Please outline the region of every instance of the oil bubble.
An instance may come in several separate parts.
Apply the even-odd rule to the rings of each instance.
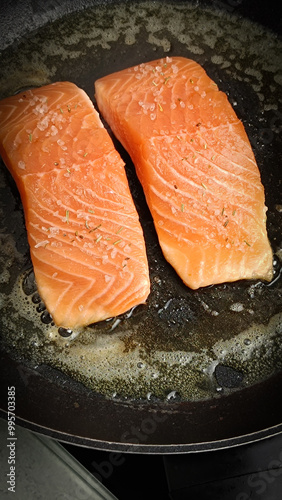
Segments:
[[[60,336],[66,338],[71,336],[72,335],[72,331],[71,329],[67,329],[62,327],[59,327],[58,332]]]
[[[35,304],[39,304],[41,302],[41,298],[39,294],[37,293],[39,292],[35,292],[32,296],[32,302]]]
[[[46,310],[46,307],[44,303],[42,302],[40,302],[37,307],[36,310],[36,311],[40,313]]]
[[[41,316],[41,321],[45,324],[50,324],[52,321],[52,317],[48,311],[46,310],[44,311],[43,312]]]

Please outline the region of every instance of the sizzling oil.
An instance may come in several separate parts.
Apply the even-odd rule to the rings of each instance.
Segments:
[[[152,290],[146,305],[140,306],[119,317],[74,332],[56,328],[37,292],[30,263],[21,203],[13,181],[2,164],[1,173],[1,224],[0,271],[1,293],[0,297],[2,345],[12,353],[33,360],[35,364],[45,363],[59,369],[97,392],[113,397],[140,398],[196,399],[209,398],[255,383],[282,369],[281,229],[282,225],[280,172],[277,160],[282,154],[279,137],[282,127],[282,42],[275,34],[255,24],[236,16],[182,2],[132,2],[128,4],[95,7],[67,16],[43,27],[4,50],[0,58],[2,70],[0,86],[3,97],[22,89],[61,80],[70,80],[85,89],[94,101],[93,82],[106,74],[138,63],[172,55],[191,57],[204,66],[208,73],[227,94],[238,115],[243,121],[255,152],[265,188],[268,208],[268,232],[274,253],[274,280],[268,285],[261,282],[240,282],[215,286],[196,291],[188,290],[163,258],[145,201],[130,160],[120,145],[116,145],[127,164],[128,178],[144,231],[148,253]],[[226,374],[233,374],[234,384],[229,382]]]

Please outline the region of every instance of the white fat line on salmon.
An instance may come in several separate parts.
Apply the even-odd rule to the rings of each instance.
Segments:
[[[195,156],[200,155],[201,160],[206,162],[225,175],[228,174],[237,179],[239,175],[241,180],[249,186],[250,182],[240,176],[240,172],[248,174],[248,178],[252,174],[256,179],[260,178],[259,172],[255,171],[250,172],[249,168],[244,167],[230,159],[233,154],[234,156],[234,150],[230,151],[230,158],[216,151],[210,146],[208,142],[205,142],[206,148],[204,148],[204,151],[200,151],[194,146],[195,140],[192,141],[186,138],[185,143],[189,144],[189,149],[186,153],[190,153],[192,152]],[[183,157],[180,153],[178,148],[171,144],[171,148],[175,153],[181,160],[186,160],[190,167],[197,171],[201,168],[201,163],[197,163],[197,167],[196,170],[192,163],[189,162],[189,156]],[[225,164],[232,165],[236,167],[236,172],[233,172],[229,169],[224,168],[224,166],[220,166],[214,162],[215,158],[222,158],[225,160]],[[207,152],[212,152],[213,153],[210,159],[206,155]],[[260,186],[252,183],[255,189],[260,189]],[[254,164],[249,157],[247,157],[249,162]],[[202,173],[206,176],[206,171]]]
[[[129,296],[134,296],[138,294],[139,292],[143,293],[144,286],[146,286],[147,282],[145,278],[143,283],[142,281],[137,287],[133,288],[130,288],[134,280],[134,274],[132,273],[131,272],[130,281],[125,284],[124,287],[120,288],[114,297],[110,297],[113,299],[106,303],[107,306],[113,303],[114,303],[115,307],[118,306],[118,307],[122,306],[123,303],[127,301],[127,298]],[[128,289],[128,296],[124,298],[124,292]]]
[[[100,211],[111,213],[115,214],[120,216],[119,224],[122,221],[123,217],[128,220],[130,218],[135,219],[135,215],[130,207],[130,211],[121,212],[115,209],[114,210],[102,207],[95,206],[95,212]],[[63,217],[65,223],[66,211],[64,215],[55,212],[46,205],[41,204],[43,199],[44,199],[44,195],[37,199],[38,206],[44,211],[58,217],[61,221]],[[80,199],[77,195],[75,195],[70,191],[65,189],[64,191],[73,197],[81,206],[85,206],[85,210],[84,215],[90,217],[90,214],[88,213],[89,205],[94,206],[94,201],[92,198],[91,203],[89,201],[85,202]],[[79,213],[81,209],[74,210],[69,206],[65,204],[64,205],[60,199],[60,203],[57,208],[62,208],[68,211],[68,219],[70,223],[70,217],[73,215],[77,217],[77,213]],[[109,221],[115,224],[117,223],[116,216],[114,220],[101,215],[96,215],[98,219],[104,222]],[[57,204],[57,198],[50,192],[44,188],[44,194],[47,192],[49,196],[53,199],[54,203]],[[117,202],[113,202],[117,205],[121,206],[122,204]],[[137,229],[129,228],[134,232],[139,230]],[[72,219],[71,223],[75,223],[76,221]],[[109,204],[108,200],[103,200],[105,201]]]
[[[102,202],[105,202],[114,206],[123,205],[124,201],[127,202],[128,199],[126,195],[122,195],[121,193],[116,191],[112,189],[111,190],[104,188],[104,194],[108,194],[111,193],[111,195],[120,201],[117,201],[114,199],[105,198],[105,197],[97,194],[97,187],[94,189],[86,188],[83,184],[76,182],[74,186],[72,186],[72,190],[64,186],[64,191],[79,201],[81,196],[74,192],[73,189],[75,187],[78,191],[81,190],[81,192],[85,197],[92,199],[92,203],[95,203],[95,199]],[[100,181],[96,183],[101,187]],[[85,201],[84,204],[88,205]],[[93,179],[89,179],[90,182]],[[82,203],[84,202],[81,200]]]
[[[126,208],[126,205],[124,205],[123,200],[118,201],[112,200],[107,199],[97,195],[96,191],[88,190],[87,196],[91,199],[83,201],[80,196],[65,188],[64,191],[77,201],[81,206],[86,208],[77,209],[74,213],[83,213],[85,217],[88,216],[90,217],[89,208],[90,204],[96,215],[97,210],[113,213],[123,216],[127,218],[131,218],[135,219],[135,214],[130,207],[130,212],[123,212],[119,210]],[[105,202],[106,206],[97,206],[97,201]],[[118,193],[114,193],[117,199],[123,198],[123,196]],[[107,208],[111,203],[114,207],[112,208]],[[128,204],[128,198],[124,197],[127,204]],[[60,206],[64,206],[63,204]]]
[[[107,283],[104,279],[105,283],[105,287],[101,290],[101,289],[99,285],[99,293],[94,294],[93,284],[98,280],[93,280],[90,284],[89,288],[87,289],[82,291],[81,293],[72,304],[72,309],[76,303],[77,304],[82,301],[82,306],[83,304],[83,300],[81,300],[87,293],[87,291],[91,290],[91,300],[88,299],[86,304],[85,302],[84,306],[85,304],[86,305],[88,309],[92,307],[90,306],[98,300],[96,299],[100,299],[105,295],[113,288],[116,278],[114,277]],[[103,306],[108,305],[106,302],[103,302]],[[102,273],[105,274],[107,273]]]
[[[252,205],[254,195],[248,193],[251,191],[251,187],[255,187],[259,191],[263,191],[261,186],[254,185],[254,183],[249,180],[243,179],[237,175],[232,173],[228,170],[223,169],[212,162],[208,159],[203,156],[201,159],[203,163],[206,162],[206,164],[214,167],[215,169],[220,171],[226,178],[233,175],[235,180],[237,180],[239,184],[246,183],[248,192],[246,190],[240,190],[236,187],[234,188],[230,187],[230,182],[224,182],[220,180],[214,176],[207,176],[207,172],[199,169],[199,163],[196,169],[190,162],[186,161],[187,167],[190,170],[195,172],[195,175],[199,176],[199,183],[201,180],[199,174],[199,170],[202,175],[201,178],[207,179],[205,182],[209,184],[214,183],[225,188],[227,190],[235,193],[243,198],[242,205],[238,204],[238,207],[241,207],[243,211],[245,207],[244,200],[250,199]],[[214,189],[209,189],[206,183],[205,187],[210,195],[214,196]],[[229,196],[223,198],[219,195],[217,190],[215,197],[220,200],[229,199]],[[173,170],[173,167],[170,168],[177,174],[177,171]],[[182,178],[184,180],[186,179],[183,175]],[[179,174],[180,179],[182,174]],[[201,182],[202,187],[204,182]]]
[[[113,241],[106,238],[102,238],[102,235],[98,236],[99,242],[105,248],[100,252],[98,254],[98,248],[92,238],[87,234],[79,235],[80,234],[75,235],[71,232],[66,233],[65,237],[62,230],[63,235],[57,234],[51,237],[56,241],[60,242],[65,249],[68,248],[70,253],[74,248],[83,253],[98,259],[102,259],[102,263],[106,263],[113,266],[115,269],[117,266],[122,270],[125,266],[125,261],[139,262],[139,260],[133,256],[136,248],[140,249],[136,244],[132,244],[132,239],[117,239],[116,231],[109,233],[109,231],[105,231],[105,235],[110,235]],[[74,240],[66,239],[66,236],[70,237],[76,236],[78,242],[80,237],[83,241],[83,243],[92,244],[92,246],[87,248],[80,245],[74,245]],[[46,236],[46,228],[40,228],[38,224],[31,223],[31,226],[38,231],[44,236]],[[37,247],[44,246],[51,242],[48,240],[44,240],[44,245],[43,242],[36,243]],[[51,246],[47,249],[56,253],[56,247]],[[122,261],[119,265],[117,257],[122,258]],[[118,243],[124,242],[124,244],[121,248]],[[116,255],[112,256],[113,249]],[[35,237],[31,235],[34,241],[36,241]],[[33,213],[37,216],[37,212]],[[48,221],[44,220],[46,224]]]
[[[155,135],[150,138],[150,143],[154,146],[154,140],[167,140],[167,137],[170,143],[176,138],[184,143],[186,143],[192,146],[192,144],[196,138],[192,137],[190,132],[189,134],[186,130],[182,131],[169,132],[169,136],[159,135]],[[230,163],[237,167],[242,171],[249,172],[249,169],[236,162],[228,157],[227,157],[212,148],[214,147],[209,144],[209,140],[205,138],[197,130],[197,137],[202,139],[203,143],[207,146],[201,153],[203,154],[204,152],[213,151],[213,153],[216,157],[220,156],[224,158]],[[231,153],[234,157],[234,153],[243,157],[247,157],[249,162],[255,166],[256,166],[256,162],[252,157],[254,153],[251,147],[245,141],[244,145],[249,151],[250,156],[243,155],[241,151],[234,150],[232,149]],[[222,131],[223,127],[221,124],[216,127],[208,128],[207,131],[207,135],[210,135],[210,131],[218,129],[218,130]],[[226,143],[222,141],[219,137],[216,137],[217,144],[221,143],[222,147],[221,150],[226,147]],[[172,138],[171,142],[169,138]],[[191,138],[194,140],[191,142]],[[241,123],[240,121],[237,123]]]
[[[194,229],[189,227],[193,235],[197,234],[198,239],[203,238],[209,243],[213,240],[206,233],[206,231],[200,233],[198,229]],[[187,236],[183,236],[183,233],[181,233],[181,238],[175,238],[179,241],[184,242],[191,246],[193,251],[193,248],[195,248],[195,243],[194,239],[190,240]],[[171,231],[164,225],[165,226],[161,226],[162,231],[166,232],[170,235],[175,236],[175,233]],[[214,247],[215,245],[216,239],[214,242]]]
[[[97,179],[97,183],[98,183],[100,188],[104,188],[104,193],[109,194],[109,193],[118,198],[122,200],[126,200],[128,199],[126,194],[123,194],[124,190],[124,186],[117,179],[117,182],[113,177],[112,182],[116,182],[114,188],[104,183],[102,179]],[[77,186],[80,186],[85,192],[90,194],[91,195],[96,197],[96,193],[97,193],[96,189],[91,190],[93,189],[86,188],[85,190],[85,185],[79,182],[77,182]],[[119,189],[117,190],[116,188],[118,185]],[[112,165],[113,170],[114,169],[114,165]],[[100,198],[103,199],[105,198]]]
[[[92,295],[91,300],[87,302],[88,308],[99,299],[105,295],[108,294],[109,300],[103,302],[103,306],[109,306],[113,303],[115,307],[120,305],[123,302],[127,300],[127,297],[124,297],[124,293],[130,286],[133,281],[135,276],[133,272],[128,272],[128,278],[125,282],[123,286],[116,288],[115,282],[117,281],[117,276],[114,276],[112,281],[107,284],[104,289],[94,295]],[[133,295],[135,291],[130,289],[128,295]],[[121,295],[123,299],[117,299]],[[107,293],[110,291],[111,289],[111,293]]]
[[[206,264],[206,257],[205,259],[206,252],[209,252],[210,250],[211,249],[204,250],[203,246],[202,245],[200,246],[201,258],[198,259],[198,265],[196,269],[198,270],[197,275],[198,273],[199,281],[202,282],[203,282],[203,277],[205,272],[205,275],[204,282],[206,278],[206,268],[205,270]],[[195,273],[195,268],[193,265],[192,272],[193,273]]]
[[[127,253],[112,247],[115,245],[110,245],[106,242],[100,242],[104,245],[104,249],[97,253],[98,248],[96,244],[91,242],[91,247],[85,245],[85,241],[83,246],[73,245],[73,242],[65,242],[65,240],[58,240],[63,243],[60,245],[52,245],[52,244],[48,247],[48,251],[52,251],[57,254],[59,254],[59,251],[55,250],[63,247],[65,251],[69,251],[69,259],[75,261],[75,258],[72,258],[72,254],[73,250],[77,253],[78,252],[97,260],[96,261],[100,264],[110,266],[114,269],[118,269],[121,271],[127,267],[129,263],[128,261],[135,262],[139,263],[139,260],[130,254],[130,257]],[[38,248],[43,245],[46,249],[48,242],[50,245],[50,241],[46,240],[38,243],[33,248]],[[83,260],[80,262],[76,257],[76,261],[83,265],[85,261]],[[60,255],[65,256],[65,252],[61,252],[60,251]],[[37,241],[33,235],[32,240]],[[101,268],[99,267],[95,269],[101,270]],[[92,264],[91,269],[95,268]]]
[[[169,169],[170,173],[174,175],[175,182],[179,178],[183,183],[188,184],[197,189],[201,188],[201,181],[206,180],[206,174],[202,174],[202,179],[199,180],[199,183],[187,178],[188,177],[182,174],[171,165],[169,165]],[[167,163],[164,157],[164,160],[154,164],[151,161],[151,166],[154,171],[154,175],[156,175],[161,183],[170,190],[174,191],[174,187],[171,183],[171,181],[167,181],[163,176],[163,165]],[[197,169],[192,168],[197,173],[197,177],[200,177]],[[192,198],[196,201],[200,200],[197,198]],[[192,166],[187,161],[187,166]],[[177,191],[181,192],[180,191],[178,186]],[[177,185],[177,182],[173,183]],[[182,158],[179,160],[182,161]]]
[[[262,189],[258,185],[253,182],[252,182],[241,177],[241,173],[236,171],[232,172],[232,171],[225,168],[224,169],[224,165],[219,166],[218,164],[214,162],[215,157],[214,159],[212,156],[210,160],[208,157],[202,156],[202,160],[205,161],[212,166],[217,170],[224,174],[228,174],[232,176],[236,179],[241,179],[239,180],[243,182],[249,186],[251,182],[253,188],[258,190]],[[253,171],[248,170],[250,169],[244,168],[242,166],[241,170],[242,174],[246,173],[250,178],[251,174],[255,179],[255,180],[260,179],[260,175],[259,172]],[[234,161],[230,160],[225,156],[217,152],[216,157],[218,159],[223,159],[225,164],[230,164],[237,167],[237,165]]]
[[[221,152],[219,152],[219,149],[223,150],[227,144],[217,137],[216,136],[217,146],[220,142],[221,147],[216,150],[210,145],[208,141],[201,136],[202,140],[204,141],[207,146],[205,149],[205,153],[209,152],[209,151],[213,152],[214,157],[212,161],[216,158],[223,158],[230,164],[231,164],[241,171],[244,172],[249,173],[249,168],[245,167],[241,164],[231,159],[231,155],[234,159],[234,154],[247,159],[249,163],[256,167],[256,161],[252,158],[253,152],[250,147],[249,152],[250,156],[246,155],[239,151],[233,149],[229,150],[230,156],[226,156]],[[252,173],[258,177],[260,176],[256,168]]]
[[[143,282],[140,283],[140,285],[132,289],[130,289],[129,294],[130,292],[130,296],[135,296],[139,294],[139,291],[143,296],[144,286],[146,289],[147,283],[146,277]],[[123,297],[119,300],[115,299],[115,305],[117,305],[119,306],[123,304],[126,299]]]
[[[41,223],[41,227],[39,227],[39,223],[31,223],[32,226],[46,234],[46,232],[50,231],[48,237],[55,237],[60,232],[68,234],[74,234],[74,225],[79,230],[83,229],[81,224],[76,221],[70,220],[70,214],[68,211],[68,225],[67,222],[67,217],[59,213],[55,213],[50,209],[42,205],[38,204],[42,212],[44,212],[51,215],[51,220],[57,217],[59,221],[56,221],[56,227],[50,220],[43,216],[38,214],[38,213],[34,208],[30,208],[29,211],[34,214],[36,219],[38,219]],[[55,226],[56,231],[52,230]],[[58,223],[61,222],[61,224]]]
[[[97,189],[85,188],[85,185],[75,180],[75,185],[76,189],[81,189],[82,194],[91,198],[91,202],[83,202],[80,197],[73,192],[73,190],[69,189],[65,185],[62,192],[67,194],[74,198],[83,205],[87,206],[87,211],[90,204],[96,202],[93,200],[100,200],[105,203],[109,205],[111,203],[114,207],[115,212],[117,206],[123,206],[122,200],[129,201],[126,195],[122,194],[123,188],[118,191],[112,189],[111,191],[113,195],[121,201],[110,200],[101,196],[97,196]],[[58,202],[58,198],[54,194],[54,193],[46,188],[46,186],[42,187],[41,188],[56,203]],[[109,187],[99,180],[99,186],[104,186],[105,193],[109,192]],[[46,173],[37,173],[38,178],[46,176]],[[63,204],[60,199],[60,206],[64,206],[66,210],[70,208]],[[48,172],[47,175],[51,173]],[[72,184],[72,188],[74,187]]]
[[[158,214],[163,220],[158,222],[157,220],[156,222],[156,226],[161,230],[171,235],[175,236],[175,230],[177,226],[178,225],[184,228],[184,229],[186,236],[183,236],[183,233],[179,233],[181,234],[181,238],[176,238],[182,240],[192,245],[192,248],[195,244],[194,241],[189,240],[187,236],[187,232],[185,230],[186,227],[191,233],[196,234],[198,233],[203,236],[203,237],[209,241],[211,241],[211,239],[206,230],[202,233],[199,233],[198,227],[197,228],[193,227],[186,222],[180,222],[179,220],[172,218],[168,218],[166,214],[164,215],[160,210],[156,209],[153,211]],[[165,221],[167,221],[172,222],[173,229],[170,230],[167,226]],[[162,224],[158,223],[162,221]]]
[[[98,268],[92,264],[90,265],[86,264],[85,259],[85,254],[93,258],[100,259],[102,255],[92,252],[86,251],[86,249],[78,246],[74,246],[71,242],[67,242],[64,240],[59,240],[64,244],[60,245],[53,245],[48,241],[49,245],[45,247],[49,252],[62,257],[67,261],[68,260],[73,262],[74,261],[81,265],[86,267],[91,270]],[[84,254],[82,260],[77,259],[77,253]],[[33,234],[29,236],[33,241],[37,241],[36,237]],[[37,243],[32,247],[36,249],[43,245]],[[73,253],[76,253],[75,258],[73,258]],[[38,258],[38,254],[36,251],[36,258]],[[116,262],[112,264],[116,266]],[[56,270],[60,270],[59,266]],[[65,252],[68,251],[68,254]]]
[[[88,291],[92,290],[93,285],[97,280],[97,278],[91,278],[89,275],[89,268],[86,266],[82,266],[87,268],[84,273],[75,272],[75,266],[73,266],[69,272],[70,280],[56,278],[57,281],[68,284],[68,286],[60,296],[56,304],[56,308],[58,308],[60,303],[63,299],[66,294],[70,291],[73,285],[74,279],[72,278],[77,277],[85,279],[85,284],[81,293],[76,298],[75,302],[72,302],[69,308],[69,312],[70,314],[75,303],[81,302],[81,298],[86,295]],[[94,295],[91,291],[91,301],[87,300],[87,306],[88,308],[98,299],[107,294],[114,284],[117,276],[113,276],[114,279],[107,283],[104,279],[105,286],[102,291],[99,286],[99,292]],[[110,295],[113,300],[108,301],[105,305],[107,305],[115,301],[116,297],[126,289],[132,281],[134,277],[134,274],[128,270],[127,274],[129,279],[126,282],[125,286],[119,288],[115,294],[111,293]],[[49,278],[54,275],[54,273],[62,270],[54,265],[50,265],[51,271],[50,273],[42,272],[43,275]],[[92,266],[91,269],[96,271],[104,276],[110,274],[97,267]],[[37,260],[38,260],[44,264],[45,261],[41,259],[36,256]],[[64,269],[64,276],[69,273]],[[77,264],[76,258],[73,262]],[[87,287],[87,282],[89,284]],[[46,268],[46,262],[45,265]]]
[[[74,94],[70,99],[66,100],[66,97],[64,93],[60,91],[55,87],[54,88],[50,87],[49,89],[49,93],[48,98],[49,107],[55,108],[56,103],[58,106],[57,108],[59,112],[63,108],[61,107],[64,106],[64,110],[68,111],[68,107],[69,108],[77,109],[78,106],[81,106],[81,102],[78,101],[84,98],[78,90],[75,97]]]
[[[185,205],[184,200],[193,200],[193,202],[200,205],[202,210],[207,208],[207,200],[200,196],[197,197],[193,196],[186,190],[181,189],[176,181],[172,184],[164,179],[162,173],[161,168],[159,169],[160,173],[156,170],[156,166],[151,165],[154,170],[154,175],[158,177],[158,179],[162,185],[173,194],[175,195],[176,192],[175,185],[177,185],[177,195],[181,194],[182,198],[184,198],[183,203],[177,204],[167,197],[160,194],[160,191],[155,188],[153,184],[150,184],[149,188],[158,196],[171,205],[173,205],[176,210],[180,209],[183,213]],[[174,178],[181,179],[184,183],[192,186],[197,189],[199,193],[205,190],[207,194],[211,195],[214,193],[210,190],[209,190],[202,180],[206,182],[206,176],[203,175],[199,180],[199,183],[194,182],[181,174],[176,170],[172,167],[170,167],[171,173],[174,174]],[[194,213],[191,209],[189,202],[189,213]],[[196,172],[198,177],[198,172]],[[207,221],[208,220],[203,216]]]
[[[11,127],[15,124],[18,128],[22,121],[23,126],[21,130],[24,130],[26,125],[26,113],[28,109],[29,108],[36,105],[36,102],[40,100],[37,96],[33,96],[33,93],[31,101],[28,96],[24,102],[27,106],[23,107],[21,112],[18,106],[11,106],[11,111],[9,115],[7,115],[6,119],[3,123],[3,120],[0,125],[4,127],[6,121],[9,123],[9,127]],[[13,113],[15,108],[17,110],[15,116],[14,120],[10,118]],[[28,95],[29,90],[24,94]],[[35,120],[36,122],[36,117]]]
[[[73,281],[72,280],[68,280],[56,277],[56,281],[64,284],[64,291],[62,292],[56,302],[56,307],[58,308],[65,295],[70,291],[73,285]],[[61,271],[61,269],[58,269],[56,266],[52,265],[47,266],[51,269],[54,269],[54,271],[47,274],[47,273],[41,270],[41,274],[49,279],[54,275],[54,272]],[[46,265],[46,262],[36,256],[37,260],[45,265]],[[65,286],[66,284],[67,286],[66,288]]]
[[[229,199],[230,193],[236,193],[236,195],[240,194],[243,198],[241,203],[236,203],[237,206],[241,208],[242,211],[248,213],[254,220],[258,219],[255,210],[252,210],[253,206],[253,197],[245,192],[243,193],[238,193],[238,190],[230,186],[230,183],[224,183],[219,180],[212,177],[209,177],[206,182],[208,183],[213,182],[223,188],[228,192],[223,196],[216,192],[215,198],[223,204]],[[198,184],[179,173],[173,166],[170,166],[170,172],[174,174],[174,178],[178,177],[180,179],[185,183],[193,186],[199,189],[203,187],[201,183],[201,179],[199,179],[199,184]],[[169,183],[163,179],[162,173],[160,174],[156,171],[156,166],[153,166],[155,175],[157,175],[160,182],[168,187]],[[194,167],[189,163],[187,161],[187,165],[198,177],[199,175],[198,169]],[[212,189],[206,189],[207,193],[214,196]],[[203,200],[203,206],[206,206],[205,200]],[[246,204],[249,205],[249,210],[246,209]],[[251,204],[247,203],[248,198],[251,202]],[[200,200],[196,198],[194,199],[199,202]]]
[[[96,279],[91,280],[84,277],[83,277],[85,280],[85,284],[80,294],[76,296],[75,301],[71,302],[69,302],[69,305],[66,309],[65,307],[65,311],[64,315],[66,318],[71,316],[74,312],[75,304],[82,302],[82,304],[79,304],[78,308],[82,316],[83,316],[83,305],[87,305],[88,308],[88,302],[87,300],[87,304],[83,304],[83,297],[87,295],[87,293],[91,291],[93,287],[93,285],[96,281]],[[59,305],[61,301],[61,296],[60,296],[57,303],[56,304],[56,308],[59,309]],[[73,281],[69,290],[76,284]],[[88,286],[87,287],[87,282],[89,282]],[[76,312],[76,315],[80,314]]]
[[[196,217],[209,223],[211,222],[211,219],[206,217],[198,212],[194,212],[191,208],[191,204],[187,202],[186,204],[182,202],[182,203],[178,204],[170,199],[152,185],[150,185],[149,188],[156,196],[166,203],[170,207],[174,207],[172,213],[176,217],[171,216],[171,220],[179,223],[180,224],[187,225],[187,222],[182,222],[177,218],[181,213],[185,213],[188,215],[192,215]],[[191,200],[199,202],[196,198],[191,197],[186,192],[185,200]],[[168,218],[167,214],[164,218]],[[158,211],[157,210],[154,206],[154,210]],[[179,189],[176,191],[181,192]],[[188,207],[187,209],[186,211],[186,207]],[[205,207],[205,205],[202,206]]]
[[[160,209],[154,208],[154,212],[158,214],[162,220],[163,218],[162,224],[156,222],[156,224],[161,230],[166,232],[171,235],[175,235],[177,226],[183,227],[185,232],[185,236],[181,233],[181,238],[177,238],[193,245],[195,244],[187,238],[187,232],[191,232],[200,236],[204,237],[206,240],[214,242],[214,246],[219,245],[218,248],[223,245],[227,248],[231,248],[234,247],[238,249],[239,245],[241,250],[245,249],[246,241],[245,243],[241,237],[239,241],[226,239],[224,244],[221,245],[216,238],[218,233],[219,234],[224,237],[225,235],[225,228],[223,224],[221,225],[217,223],[213,224],[210,218],[207,221],[209,224],[203,227],[203,232],[200,232],[199,227],[193,227],[190,220],[185,221],[181,221],[177,218],[172,217],[168,217],[167,213],[164,214]],[[173,229],[170,230],[167,226],[165,221],[168,221],[172,223]],[[193,217],[197,219],[201,219],[201,217],[197,214],[192,213]],[[214,237],[212,239],[210,235],[214,233]],[[189,210],[188,217],[191,213]]]

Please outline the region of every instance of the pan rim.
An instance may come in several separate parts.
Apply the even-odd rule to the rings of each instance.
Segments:
[[[250,444],[282,434],[282,424],[278,424],[262,430],[240,436],[217,440],[194,443],[174,444],[142,444],[122,443],[115,441],[104,441],[97,439],[87,438],[75,436],[70,433],[58,431],[35,423],[23,418],[16,416],[16,424],[26,429],[39,435],[43,435],[50,438],[64,443],[102,451],[138,454],[172,455],[175,454],[200,453],[209,452],[233,448]],[[7,414],[3,409],[0,409],[0,418],[4,419]]]

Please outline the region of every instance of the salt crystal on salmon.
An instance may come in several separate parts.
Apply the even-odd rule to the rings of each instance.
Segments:
[[[144,238],[138,215],[129,188],[123,163],[89,98],[83,90],[68,82],[60,82],[31,90],[3,99],[0,103],[0,152],[19,189],[23,205],[29,245],[38,291],[56,325],[74,329],[118,315],[141,303],[145,302],[150,290],[148,267]]]
[[[98,107],[116,136],[131,156],[144,191],[154,222],[163,254],[186,284],[193,289],[218,283],[249,279],[271,280],[273,263],[272,252],[266,229],[266,211],[264,190],[255,158],[243,125],[236,115],[226,96],[208,76],[202,67],[193,60],[180,57],[168,57],[135,66],[101,78],[95,82],[95,93]]]

